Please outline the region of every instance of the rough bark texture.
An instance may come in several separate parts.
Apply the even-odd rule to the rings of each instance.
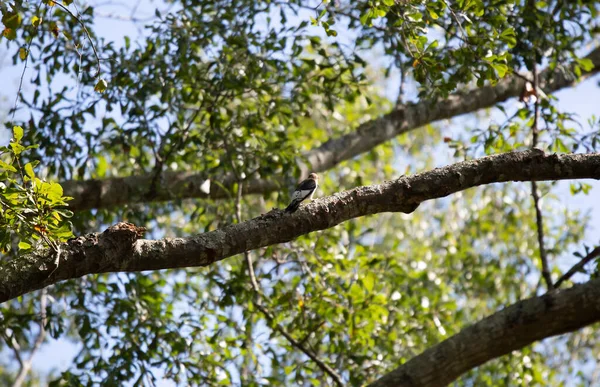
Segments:
[[[388,114],[359,126],[356,131],[338,138],[332,139],[303,155],[301,165],[306,175],[311,171],[318,172],[328,170],[341,162],[361,154],[401,134],[420,127],[432,122],[457,116],[490,107],[520,95],[526,82],[520,77],[512,76],[504,79],[494,86],[487,86],[466,92],[457,93],[442,101],[427,101],[400,106]],[[75,198],[70,203],[71,209],[76,211],[94,208],[101,208],[150,201],[163,201],[187,198],[228,198],[230,193],[214,183],[209,195],[200,188],[207,176],[190,172],[164,172],[161,176],[155,192],[150,192],[154,174],[99,180],[77,181],[69,181],[62,183],[66,195]],[[553,71],[545,71],[540,74],[540,85],[547,94],[575,84],[575,80],[567,75],[568,71],[558,68]],[[267,193],[282,189],[276,180],[261,179],[249,179],[243,189],[244,194]],[[588,77],[600,71],[600,47],[587,56],[593,63],[595,67],[582,78]],[[226,176],[215,179],[228,188],[237,181],[233,176]]]
[[[89,234],[70,241],[60,246],[60,264],[55,268],[56,252],[52,251],[24,256],[0,266],[0,303],[60,281],[93,273],[124,272],[203,266],[246,251],[289,241],[308,233],[329,228],[353,218],[384,212],[412,212],[424,201],[441,197],[476,186],[498,182],[517,181],[600,178],[600,154],[556,155],[547,155],[540,150],[535,149],[522,152],[513,152],[462,162],[377,185],[360,187],[317,200],[293,214],[287,214],[282,210],[276,209],[251,220],[192,237],[155,240],[141,240],[139,229],[122,222],[101,233]]]
[[[426,101],[397,107],[394,111],[382,117],[366,123],[358,127],[356,131],[339,138],[330,140],[321,146],[309,152],[306,156],[310,169],[317,171],[328,170],[340,162],[365,152],[401,134],[439,120],[446,119],[469,113],[498,104],[512,98],[520,96],[525,86],[525,80],[519,77],[513,76],[503,79],[494,86],[486,86],[476,89],[454,94],[445,100],[437,101]],[[547,94],[574,84],[574,78],[567,76],[564,69],[557,69],[553,71],[545,71],[540,74],[540,86]],[[586,56],[594,63],[595,67],[587,76],[600,71],[600,47]]]
[[[217,184],[211,184],[210,194],[206,193],[201,187],[208,177],[194,172],[183,172],[165,171],[160,176],[158,182],[155,186],[154,191],[151,192],[152,183],[155,177],[154,173],[125,177],[102,179],[104,180],[68,181],[61,183],[65,196],[73,197],[73,201],[69,201],[69,209],[75,211],[85,210],[95,208],[108,208],[128,204],[132,204],[153,201],[165,201],[188,198],[211,198],[216,199],[229,198],[231,194],[230,187],[238,180],[233,176],[228,176],[219,181],[226,190]],[[243,187],[243,194],[255,194],[272,192],[281,188],[279,182],[262,179],[253,179],[247,181]]]
[[[425,387],[446,386],[464,373],[490,360],[526,346],[541,339],[577,330],[600,320],[600,280],[597,279],[581,285],[577,285],[567,290],[552,291],[540,297],[536,297],[518,302],[464,329],[459,333],[422,353],[370,385],[372,387]]]

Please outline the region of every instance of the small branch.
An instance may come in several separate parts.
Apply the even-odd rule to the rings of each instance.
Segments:
[[[14,337],[14,334],[10,336],[4,332],[3,333],[3,337],[7,345],[13,352],[17,361],[19,364],[20,368],[23,368],[24,364],[24,362],[22,358],[20,353],[21,349],[18,343]]]
[[[465,44],[468,44],[468,40],[469,36],[462,26],[462,24],[458,16],[450,6],[445,0],[441,0],[443,1],[450,12],[452,17],[456,22],[458,26],[458,28],[462,34],[464,39]]]
[[[563,5],[563,1],[559,0],[556,4],[554,8],[551,13],[553,18],[554,17],[560,12],[560,11]]]
[[[40,306],[40,310],[41,318],[39,324],[39,332],[35,342],[30,352],[28,359],[24,361],[20,361],[21,366],[18,374],[15,380],[12,385],[12,387],[21,387],[25,381],[28,374],[31,369],[33,358],[43,343],[45,338],[46,330],[45,332],[46,318],[47,292],[46,288],[41,291]]]
[[[24,76],[26,71],[29,58],[30,54],[30,48],[33,40],[33,36],[31,36],[26,49],[27,51],[24,65],[23,70],[21,74],[18,88],[15,99],[14,107],[13,108],[11,120],[14,121],[15,114],[18,106],[19,95],[20,95],[22,88]],[[37,6],[36,13],[38,13],[42,3],[42,1],[40,1]]]
[[[536,147],[538,143],[539,131],[538,124],[540,113],[539,109],[540,105],[539,102],[540,98],[538,94],[539,84],[539,75],[537,69],[537,65],[534,57],[533,70],[532,68],[533,74],[533,86],[535,99],[534,108],[534,116],[532,126],[533,137],[532,144],[532,148]]]
[[[67,7],[62,4],[58,1],[53,1],[53,4],[58,6],[61,8],[77,21],[82,27],[90,43],[96,59],[97,61],[97,71],[94,78],[98,78],[101,72],[100,59],[96,48],[93,42],[90,34],[85,25],[78,16],[77,16]]]
[[[537,186],[536,182],[531,182],[532,189],[532,193],[536,215],[537,236],[539,248],[540,257],[542,269],[542,275],[547,285],[549,291],[554,288],[552,281],[547,258],[547,254],[545,248],[544,242],[544,238],[543,217],[539,202],[540,200],[537,190]]]
[[[342,377],[304,345],[304,341],[300,342],[295,339],[283,328],[278,324],[274,322],[274,318],[267,308],[262,305],[262,293],[257,282],[253,267],[253,263],[249,252],[244,253],[252,286],[255,293],[255,305],[272,325],[272,328],[286,338],[289,343],[310,358],[320,369],[331,377],[338,386],[343,386]]]
[[[279,324],[273,323],[274,318],[268,310],[258,302],[255,305],[265,316],[272,324],[272,328],[285,337],[292,346],[298,349],[311,359],[322,370],[331,377],[338,386],[344,386],[341,376],[338,374],[329,366],[321,360],[311,351],[307,348],[301,343],[292,337],[287,331],[282,328]]]
[[[532,181],[531,184],[532,189],[532,193],[536,215],[537,236],[541,263],[542,268],[541,269],[543,277],[546,283],[549,291],[555,288],[554,287],[551,276],[548,263],[547,254],[544,243],[544,239],[543,216],[540,205],[540,200],[537,189],[537,185],[535,181]]]
[[[200,106],[194,112],[191,116],[186,126],[181,133],[179,140],[177,144],[173,144],[168,151],[165,152],[167,140],[174,128],[174,124],[170,126],[161,140],[161,144],[155,154],[155,158],[156,160],[152,178],[147,196],[152,197],[155,195],[157,186],[163,171],[164,164],[166,163],[174,152],[178,151],[185,142],[195,121],[202,111],[205,101],[203,100]]]
[[[559,288],[562,283],[569,279],[575,274],[581,270],[587,263],[596,258],[600,256],[600,246],[592,250],[589,254],[584,257],[576,264],[570,269],[564,275],[559,278],[555,284],[555,288]]]
[[[324,320],[323,320],[307,333],[304,338],[300,341],[300,344],[303,345],[310,337],[310,336],[324,325],[326,321]]]
[[[396,101],[396,105],[397,107],[403,105],[404,101],[404,97],[406,77],[406,71],[405,66],[399,53],[398,52],[396,59],[398,70],[399,70],[400,82],[398,94]]]
[[[537,235],[541,265],[541,273],[550,292],[554,287],[548,263],[548,259],[546,249],[545,250],[544,238],[543,215],[541,209],[539,196],[536,181],[531,181],[531,188],[536,216]],[[539,87],[539,76],[536,63],[536,58],[534,58],[533,67],[533,86],[535,94],[534,113],[532,128],[533,137],[532,142],[532,149],[535,149],[538,143],[539,131],[538,124],[540,113],[539,95],[538,95],[537,91]]]
[[[515,70],[512,73],[513,76],[526,82],[529,82],[533,84],[533,80],[531,79],[526,75],[522,74]]]

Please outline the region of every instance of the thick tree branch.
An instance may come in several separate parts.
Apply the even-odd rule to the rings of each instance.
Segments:
[[[577,330],[600,320],[600,279],[564,290],[555,290],[540,296],[518,302],[464,329],[459,333],[418,355],[369,386],[374,387],[423,387],[446,386],[466,372],[488,361],[529,345],[534,342],[545,338]]]
[[[290,241],[302,235],[329,228],[353,218],[385,212],[398,212],[411,213],[424,201],[447,196],[453,193],[477,186],[499,182],[518,181],[600,178],[600,154],[545,155],[541,150],[534,149],[521,152],[511,152],[458,163],[377,185],[360,187],[317,200],[292,215],[277,209],[253,219],[192,237],[155,240],[139,240],[139,231],[134,226],[121,223],[101,233],[90,234],[80,237],[60,246],[60,262],[57,268],[54,263],[56,253],[52,250],[39,254],[30,254],[3,264],[0,268],[0,303],[63,280],[80,277],[91,273],[126,272],[202,266],[206,266],[231,256],[262,247]]]
[[[301,165],[303,170],[317,172],[329,170],[342,161],[350,159],[400,135],[435,121],[454,117],[490,107],[520,95],[526,82],[523,78],[515,75],[504,79],[494,86],[487,86],[466,92],[457,93],[442,101],[426,101],[397,107],[390,113],[359,126],[356,131],[338,138],[332,139],[303,155]],[[146,194],[152,182],[154,173],[136,176],[99,180],[77,181],[69,181],[62,183],[66,195],[74,198],[70,205],[73,211],[95,208],[102,208],[142,202],[149,200]],[[186,198],[211,198],[216,199],[229,197],[229,190],[236,181],[235,175],[216,178],[227,190],[213,184],[209,195],[201,187],[208,177],[194,172],[164,172],[159,179],[163,184],[157,188],[151,200],[156,201],[163,201]],[[559,67],[552,71],[545,71],[539,74],[541,87],[547,94],[575,84],[575,79],[568,75],[569,71]],[[281,189],[279,181],[266,179],[249,179],[244,186],[244,194],[263,194]],[[595,67],[589,72],[583,75],[584,79],[600,71],[600,48],[597,48],[586,57],[592,61]]]

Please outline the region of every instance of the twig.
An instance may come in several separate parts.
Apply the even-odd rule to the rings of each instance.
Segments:
[[[19,86],[16,94],[14,106],[12,113],[12,115],[11,120],[14,121],[14,119],[18,104],[19,96],[21,92],[23,83],[24,76],[26,71],[29,58],[30,54],[30,48],[33,40],[33,36],[31,36],[26,49],[27,51],[24,65],[23,70],[20,77]],[[42,3],[42,1],[40,1],[37,6],[36,13],[38,13]]]
[[[559,288],[561,284],[572,277],[576,273],[582,269],[587,263],[596,258],[600,256],[600,246],[592,250],[589,254],[584,257],[568,271],[563,275],[559,278],[555,284],[555,288]]]
[[[343,384],[341,376],[325,363],[315,354],[310,350],[304,346],[304,341],[300,342],[295,339],[284,329],[278,324],[274,322],[274,318],[267,308],[262,305],[260,289],[256,281],[256,277],[253,270],[252,261],[249,252],[245,252],[244,255],[245,255],[252,286],[255,292],[255,305],[257,309],[261,311],[267,320],[272,323],[272,328],[286,338],[291,345],[302,352],[314,362],[324,372],[330,376],[338,386],[343,386]]]
[[[11,348],[20,367],[23,368],[24,361],[22,359],[20,351],[21,349],[18,343],[14,337],[14,332],[12,336],[10,336],[5,332],[4,331],[2,335],[8,347]]]
[[[538,193],[536,181],[532,181],[531,184],[535,210],[536,214],[537,236],[539,248],[541,264],[542,268],[542,274],[549,290],[552,290],[554,287],[549,269],[546,250],[545,251],[544,239],[543,216],[540,205],[540,199]]]
[[[467,45],[469,36],[462,26],[462,24],[459,19],[458,16],[450,6],[445,0],[441,0],[446,6],[450,12],[452,17],[456,22],[458,26],[458,28],[463,35],[464,41]]]
[[[541,263],[541,273],[547,285],[549,291],[554,288],[548,263],[547,254],[544,243],[543,215],[541,209],[539,196],[536,181],[531,181],[531,189],[536,215],[537,236]],[[538,143],[539,131],[538,127],[539,115],[539,96],[537,95],[537,91],[539,82],[536,61],[537,60],[534,56],[533,67],[533,87],[536,92],[535,96],[534,111],[534,115],[532,127],[532,132],[533,136],[532,143],[532,149],[536,147]]]
[[[563,5],[563,2],[559,0],[556,4],[554,8],[551,13],[552,17],[555,17],[561,9]]]
[[[231,162],[234,173],[238,179],[238,183],[236,199],[235,203],[236,211],[236,217],[237,223],[242,223],[241,210],[241,205],[243,190],[243,181],[238,173],[233,160],[230,156],[230,162]],[[244,254],[245,260],[248,268],[248,272],[250,279],[252,287],[256,294],[260,294],[260,290],[253,267],[252,258],[247,250]],[[226,150],[229,155],[229,148],[226,142]]]
[[[514,76],[523,80],[526,82],[534,83],[534,81],[526,76],[527,75],[522,74],[517,71],[513,71],[512,73]]]
[[[257,294],[260,293],[260,289],[253,269],[253,262],[251,257],[248,251],[247,250],[244,254],[245,259],[248,269],[248,271],[251,283],[253,289]],[[239,184],[239,190],[241,190],[241,184]]]
[[[41,346],[45,338],[46,330],[45,332],[46,318],[47,292],[46,288],[41,291],[40,306],[41,317],[39,325],[40,329],[38,335],[34,344],[30,352],[29,358],[26,360],[21,362],[20,370],[15,380],[12,385],[12,387],[18,387],[22,386],[25,381],[27,375],[31,369],[33,358],[34,356]]]
[[[96,48],[93,42],[90,34],[85,25],[80,18],[75,15],[71,10],[62,4],[57,1],[53,1],[53,4],[58,6],[61,8],[77,21],[82,27],[90,43],[96,59],[97,61],[97,72],[94,77],[95,78],[99,77],[101,70],[100,59]]]
[[[532,69],[533,73],[533,86],[535,99],[534,108],[534,116],[532,126],[533,137],[532,142],[532,148],[536,147],[538,142],[539,132],[538,124],[540,112],[539,114],[539,97],[537,93],[539,86],[539,76],[537,70],[536,58],[534,58],[533,67]]]
[[[154,151],[156,162],[154,168],[154,174],[148,192],[148,197],[154,195],[163,170],[164,165],[175,151],[179,150],[182,144],[186,141],[192,126],[202,109],[203,101],[201,106],[195,110],[186,126],[183,130],[177,144],[173,144],[169,150],[165,153],[166,144],[167,140],[171,133],[175,125],[170,125],[162,139],[158,151]]]
[[[400,82],[398,94],[396,101],[396,106],[401,106],[403,103],[404,92],[406,77],[405,71],[405,67],[400,54],[398,53],[396,56],[396,64],[399,70],[400,76]]]
[[[324,325],[326,321],[324,320],[323,320],[318,324],[314,327],[314,328],[310,330],[300,342],[301,346],[302,345],[310,338],[310,336]]]
[[[283,336],[289,341],[291,345],[295,347],[301,351],[313,361],[326,373],[331,377],[338,386],[343,386],[342,377],[338,374],[330,367],[316,356],[313,352],[308,349],[301,343],[296,340],[286,331],[278,324],[274,323],[271,327]],[[265,316],[272,324],[274,318],[267,309],[258,302],[255,305]]]

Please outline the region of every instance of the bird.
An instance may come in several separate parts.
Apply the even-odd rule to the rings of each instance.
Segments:
[[[292,213],[296,211],[299,207],[302,202],[306,199],[312,200],[314,193],[318,187],[318,182],[319,178],[316,173],[311,173],[308,178],[304,180],[299,184],[294,192],[293,192],[290,204],[288,206],[284,211],[288,213]]]

